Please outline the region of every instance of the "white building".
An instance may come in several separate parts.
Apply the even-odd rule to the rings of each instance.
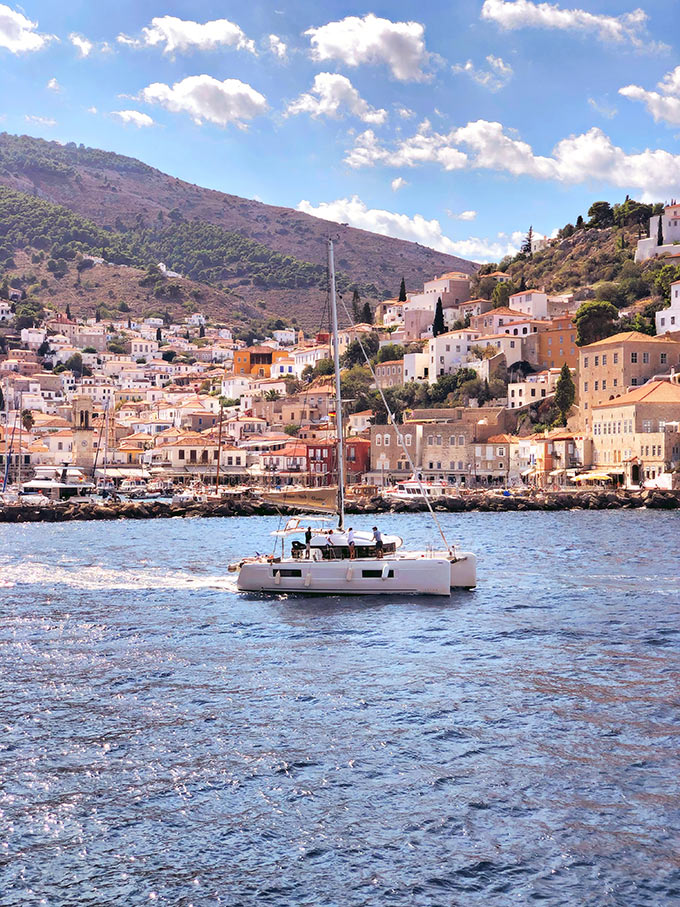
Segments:
[[[508,409],[517,408],[545,399],[554,393],[555,387],[560,376],[561,369],[553,368],[539,373],[528,375],[524,381],[508,383],[507,400]]]
[[[480,332],[470,329],[446,332],[429,340],[428,345],[429,368],[428,379],[430,384],[434,384],[440,376],[453,373],[463,366],[469,357],[471,347],[476,344],[480,336]]]
[[[294,369],[294,373],[297,378],[301,377],[303,371],[307,365],[316,366],[316,364],[322,360],[329,358],[329,348],[325,346],[313,346],[315,347],[301,348],[292,351],[292,356],[295,364]],[[341,333],[340,342],[340,352],[344,352]]]
[[[635,257],[635,261],[639,263],[655,257],[677,254],[678,248],[674,243],[680,242],[680,204],[674,203],[665,207],[663,215],[655,215],[650,218],[649,237],[638,241]],[[658,245],[659,218],[662,222],[662,235],[663,243]]]
[[[512,294],[509,298],[508,303],[508,307],[518,312],[529,315],[534,318],[539,319],[548,319],[548,298],[546,293],[533,289]]]
[[[657,335],[663,334],[669,332],[680,331],[680,281],[676,281],[670,285],[670,307],[655,313],[656,331]]]
[[[430,358],[429,352],[416,352],[414,353],[406,353],[404,356],[403,377],[404,383],[411,381],[421,382],[427,379],[428,375]]]

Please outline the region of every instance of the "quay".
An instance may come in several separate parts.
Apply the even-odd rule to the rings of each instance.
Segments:
[[[7,504],[0,507],[0,523],[63,522],[74,520],[98,520],[254,516],[288,515],[305,512],[304,508],[287,505],[276,505],[255,499],[236,498],[217,502],[195,502],[181,504],[159,501],[126,501],[113,503],[79,502],[66,502],[43,505]],[[455,513],[468,512],[506,512],[626,509],[644,508],[667,510],[680,509],[680,492],[655,489],[638,491],[622,490],[606,491],[592,490],[524,492],[506,494],[486,491],[457,494],[438,498],[433,505],[434,511]],[[356,514],[405,513],[424,512],[428,507],[423,500],[393,502],[379,495],[361,503],[348,502],[346,512]]]

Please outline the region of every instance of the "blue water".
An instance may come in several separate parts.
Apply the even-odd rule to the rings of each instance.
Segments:
[[[19,905],[311,905],[660,905],[680,903],[680,580],[677,551],[680,514],[642,511],[444,515],[445,526],[479,554],[479,589],[443,599],[290,599],[241,596],[224,568],[233,557],[267,547],[274,519],[186,520],[0,526],[0,905]],[[381,517],[380,526],[417,541],[431,537],[426,516]]]

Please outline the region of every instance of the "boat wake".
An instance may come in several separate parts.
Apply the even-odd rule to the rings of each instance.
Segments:
[[[199,575],[185,571],[177,570],[134,568],[122,570],[93,565],[84,566],[80,565],[66,566],[38,563],[0,567],[0,588],[33,586],[51,588],[60,586],[87,591],[118,590],[124,591],[187,590],[215,589],[236,592],[236,580],[228,576],[225,568],[224,574]]]

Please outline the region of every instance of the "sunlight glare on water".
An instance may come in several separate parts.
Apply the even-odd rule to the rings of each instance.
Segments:
[[[0,527],[0,773],[0,902],[4,907],[100,905],[476,905],[542,902],[551,905],[668,905],[680,902],[678,779],[680,772],[679,676],[680,586],[676,549],[680,515],[671,512],[601,512],[444,515],[447,532],[479,555],[479,587],[441,598],[290,598],[239,595],[227,564],[242,555],[269,548],[276,518],[18,525]],[[436,540],[424,515],[380,517],[380,526],[417,545]]]

